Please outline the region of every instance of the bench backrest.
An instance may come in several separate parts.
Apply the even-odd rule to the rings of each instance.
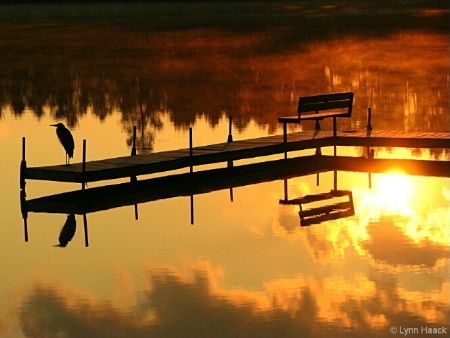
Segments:
[[[343,93],[339,93],[327,94],[311,96],[300,97],[298,105],[298,113],[300,117],[302,112],[310,112],[314,111],[318,113],[319,111],[328,110],[347,110],[346,114],[341,116],[346,116],[351,117],[354,92],[345,92]]]

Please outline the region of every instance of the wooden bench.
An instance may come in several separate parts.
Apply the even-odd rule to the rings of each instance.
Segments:
[[[287,140],[287,123],[299,123],[303,120],[316,120],[316,130],[321,130],[319,120],[331,117],[333,118],[333,135],[336,136],[336,117],[351,117],[354,92],[344,92],[342,93],[338,93],[299,97],[297,115],[293,116],[281,117],[278,118],[278,122],[283,123],[283,139],[286,144]]]

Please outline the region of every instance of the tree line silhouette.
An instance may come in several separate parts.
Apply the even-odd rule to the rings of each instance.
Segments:
[[[441,38],[448,14],[437,10],[429,15],[413,17],[414,7],[382,16],[371,14],[369,2],[363,2],[369,9],[359,4],[362,15],[350,15],[346,8],[328,13],[316,5],[307,4],[311,9],[306,16],[302,10],[270,5],[281,14],[267,17],[267,8],[242,4],[250,17],[231,18],[233,6],[201,7],[205,15],[196,18],[186,7],[144,6],[142,17],[123,14],[124,22],[115,21],[116,9],[109,13],[107,5],[104,14],[78,21],[83,15],[72,8],[62,15],[70,16],[73,21],[60,19],[56,16],[24,20],[27,14],[12,14],[7,20],[8,10],[0,15],[2,56],[0,60],[0,116],[9,109],[16,117],[30,111],[38,118],[47,113],[73,127],[81,116],[91,113],[102,120],[120,110],[125,128],[132,130],[132,125],[149,126],[153,129],[162,128],[162,115],[168,114],[176,127],[184,128],[192,124],[198,116],[204,115],[214,128],[224,115],[232,115],[237,129],[244,129],[252,120],[273,130],[277,129],[276,116],[295,111],[297,96],[334,91],[353,90],[357,98],[354,111],[356,119],[363,120],[368,106],[376,104],[376,113],[384,116],[377,124],[390,126],[393,119],[401,121],[406,108],[415,115],[407,122],[409,129],[441,130],[448,125],[448,80],[448,39]],[[376,50],[387,46],[376,45],[374,50],[365,51],[364,42],[388,39],[397,34],[407,48],[416,48],[418,52],[410,56],[407,50]],[[417,48],[417,41],[402,40],[400,32],[408,32],[412,26],[437,39]],[[433,56],[443,56],[430,62],[426,53],[421,57],[419,48],[441,48]],[[361,66],[347,57],[366,59]],[[145,143],[151,151],[152,135]],[[346,55],[351,48],[355,48],[354,55]],[[322,20],[321,28],[317,28],[316,20]],[[383,65],[375,57],[388,60]],[[417,62],[408,64],[411,58]]]

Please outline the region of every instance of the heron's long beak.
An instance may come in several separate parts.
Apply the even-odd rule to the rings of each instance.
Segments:
[[[57,124],[52,124],[49,126],[55,126],[56,128]]]

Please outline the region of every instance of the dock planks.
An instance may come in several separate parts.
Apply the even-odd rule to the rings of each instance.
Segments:
[[[450,148],[450,133],[426,132],[379,131],[374,130],[369,132],[367,130],[339,132],[335,138],[332,131],[321,131],[298,132],[289,134],[286,143],[283,143],[283,135],[277,135],[196,147],[191,150],[194,156],[190,157],[190,148],[148,154],[120,157],[86,162],[84,173],[82,163],[76,163],[69,166],[62,165],[24,168],[23,177],[27,179],[82,183],[144,175],[186,168],[193,166],[218,163],[286,153],[290,151],[294,151],[331,146],[359,146],[382,147],[433,148]]]

